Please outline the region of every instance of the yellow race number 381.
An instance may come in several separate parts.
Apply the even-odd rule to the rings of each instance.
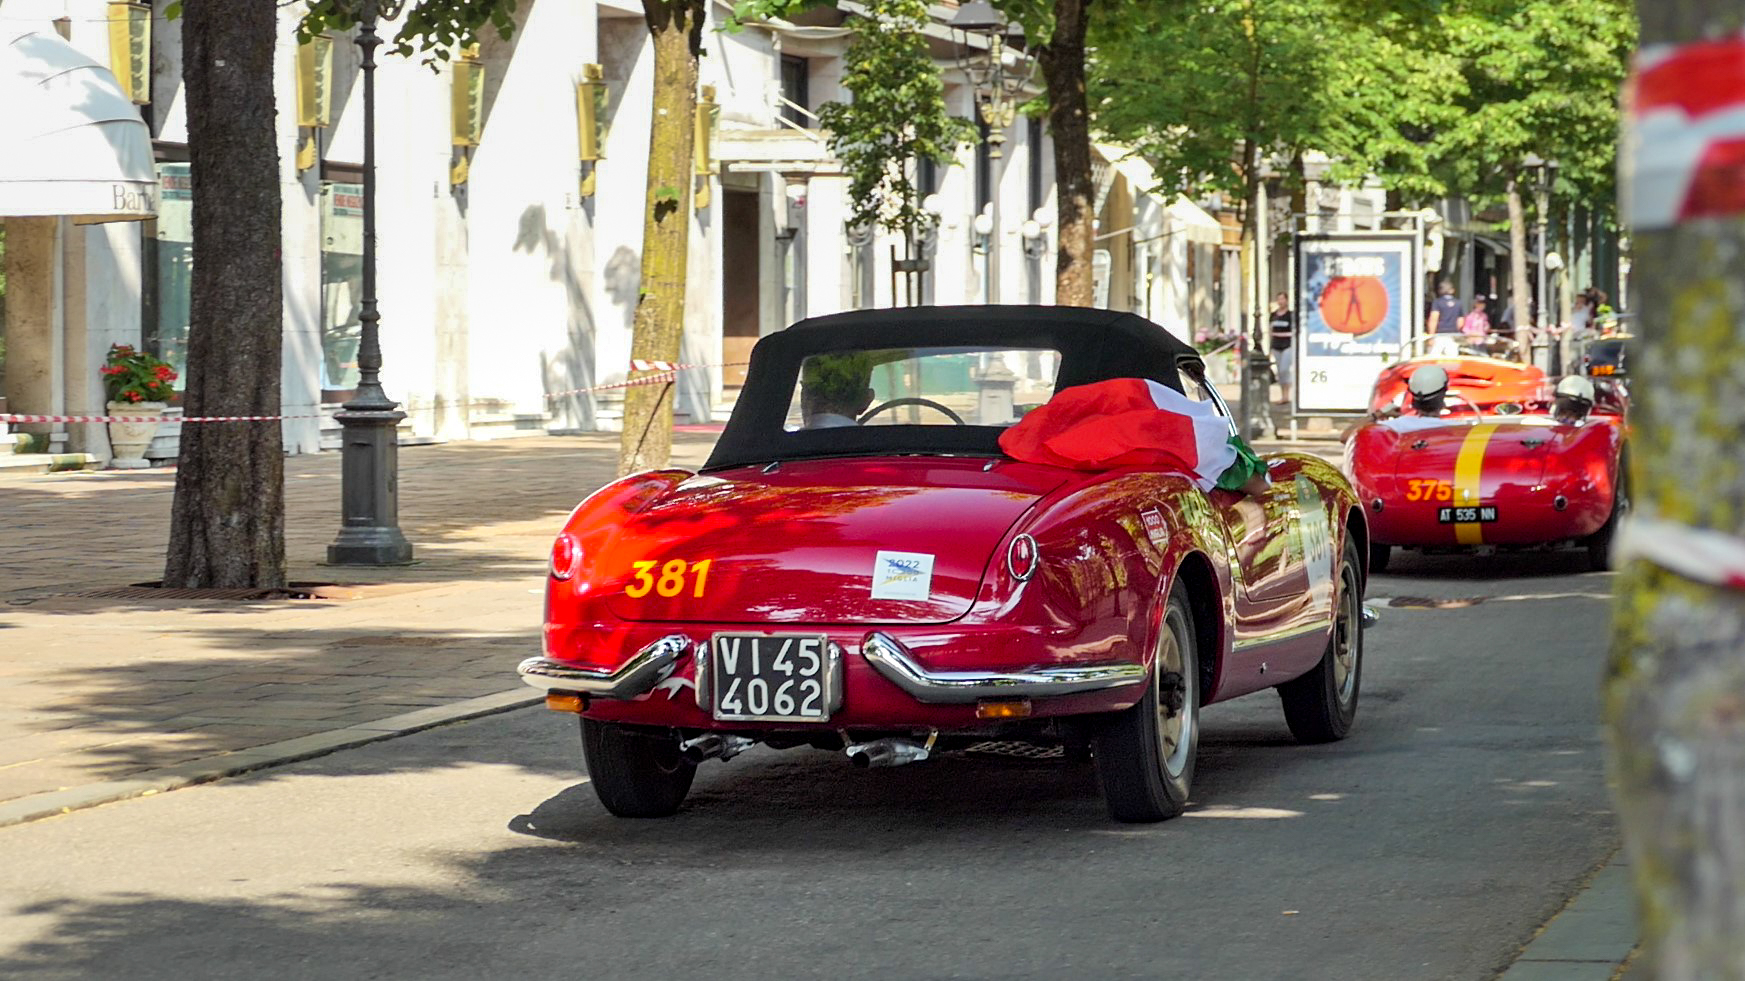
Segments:
[[[662,597],[676,597],[685,591],[688,583],[692,583],[692,596],[698,598],[703,597],[711,559],[688,564],[683,560],[675,559],[662,564],[656,560],[642,560],[633,562],[633,581],[625,590],[625,594],[632,598],[643,598],[652,592]]]

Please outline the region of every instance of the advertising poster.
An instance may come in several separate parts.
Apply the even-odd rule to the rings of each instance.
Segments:
[[[1385,365],[1401,358],[1421,330],[1422,316],[1417,233],[1367,232],[1305,236],[1298,238],[1298,332],[1295,365],[1295,399],[1298,412],[1365,411],[1375,379]]]

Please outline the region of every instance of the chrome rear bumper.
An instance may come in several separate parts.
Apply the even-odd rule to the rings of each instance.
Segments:
[[[680,658],[691,649],[691,641],[683,635],[673,634],[661,638],[643,648],[625,664],[611,672],[577,666],[546,657],[532,657],[521,662],[517,670],[525,684],[541,690],[584,693],[596,697],[618,699],[633,698],[650,690],[674,670]]]
[[[1043,667],[1017,672],[929,671],[914,660],[905,647],[887,634],[875,631],[862,645],[861,654],[881,675],[920,702],[934,704],[961,704],[989,698],[1048,697],[1084,693],[1139,683],[1147,678],[1146,668],[1140,663],[1120,662],[1083,667]]]

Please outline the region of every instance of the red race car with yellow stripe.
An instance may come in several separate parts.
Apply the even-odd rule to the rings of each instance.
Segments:
[[[1570,375],[1553,387],[1540,368],[1507,360],[1471,356],[1415,358],[1388,366],[1378,379],[1372,395],[1369,419],[1348,435],[1345,468],[1367,510],[1371,531],[1370,569],[1384,569],[1395,546],[1430,552],[1489,552],[1501,549],[1585,547],[1592,569],[1606,568],[1618,516],[1628,505],[1625,453],[1625,395],[1611,382]]]

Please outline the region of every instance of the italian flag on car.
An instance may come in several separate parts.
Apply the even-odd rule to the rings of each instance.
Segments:
[[[1228,420],[1209,402],[1196,401],[1157,382],[1129,377],[1063,389],[1003,433],[999,441],[1002,451],[1017,460],[1081,470],[1107,470],[1130,467],[1179,470],[1193,477],[1202,490],[1239,488],[1253,476],[1266,472],[1265,465],[1239,438],[1231,434]]]

